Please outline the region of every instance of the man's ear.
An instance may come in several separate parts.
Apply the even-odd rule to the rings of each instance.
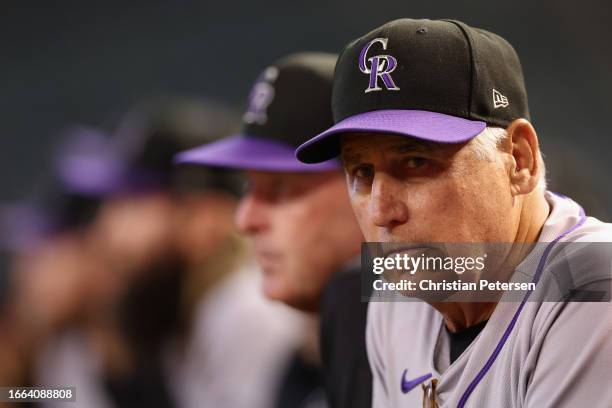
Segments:
[[[543,169],[538,159],[540,153],[539,148],[539,144],[536,132],[530,122],[524,119],[515,119],[506,129],[511,147],[511,153],[512,161],[509,171],[512,196],[531,193],[537,187],[540,176]]]

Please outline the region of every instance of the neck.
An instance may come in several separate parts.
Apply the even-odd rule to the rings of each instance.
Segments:
[[[549,215],[551,209],[543,194],[544,193],[535,192],[525,197],[519,217],[517,228],[513,242],[530,243],[536,243],[544,224]]]
[[[447,328],[453,333],[475,325],[489,319],[495,309],[497,302],[439,302],[430,304],[442,314]],[[521,205],[518,221],[514,238],[514,243],[527,243],[529,244],[537,242],[543,226],[550,213],[550,207],[543,194],[539,192],[533,192],[525,197]],[[520,253],[520,261],[528,254],[526,253]],[[524,248],[524,246],[518,246],[516,251],[521,252]]]
[[[454,333],[475,325],[489,319],[495,308],[496,302],[438,302],[431,305],[442,314],[446,326],[450,332]]]

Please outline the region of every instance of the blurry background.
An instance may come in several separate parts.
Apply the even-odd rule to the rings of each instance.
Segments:
[[[179,1],[91,1],[52,2],[3,1],[0,15],[1,58],[0,63],[0,133],[4,142],[0,152],[0,201],[4,202],[27,196],[36,190],[47,159],[61,129],[68,124],[81,123],[103,127],[110,126],[112,118],[136,101],[152,95],[169,94],[212,97],[241,108],[251,83],[262,67],[283,54],[298,50],[339,51],[347,41],[389,20],[402,17],[455,18],[500,34],[514,45],[523,62],[533,121],[539,133],[547,161],[552,189],[571,196],[582,203],[590,214],[611,221],[612,185],[609,181],[610,126],[612,85],[611,4],[605,0],[571,1],[365,1],[335,2],[316,0],[305,2],[281,1]]]

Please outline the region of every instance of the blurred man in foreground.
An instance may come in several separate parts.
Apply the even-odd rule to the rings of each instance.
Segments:
[[[263,274],[263,290],[267,297],[309,312],[321,312],[321,341],[325,382],[332,407],[349,407],[370,406],[370,375],[365,353],[364,333],[366,304],[360,304],[359,277],[355,272],[362,237],[350,208],[342,174],[336,161],[327,161],[314,166],[306,166],[294,158],[294,148],[332,123],[329,105],[335,55],[304,53],[286,57],[265,69],[256,82],[250,95],[241,134],[179,154],[176,161],[181,164],[193,164],[245,170],[248,186],[240,202],[236,215],[237,226],[250,237]],[[324,297],[326,287],[331,289]]]

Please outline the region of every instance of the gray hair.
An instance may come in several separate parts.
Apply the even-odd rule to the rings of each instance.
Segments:
[[[471,140],[469,146],[478,159],[490,161],[499,161],[498,150],[502,143],[509,136],[504,128],[487,126],[481,133]],[[538,184],[538,190],[545,191],[547,187],[545,164],[543,158],[543,154],[539,150],[537,158],[538,161],[542,170]]]

